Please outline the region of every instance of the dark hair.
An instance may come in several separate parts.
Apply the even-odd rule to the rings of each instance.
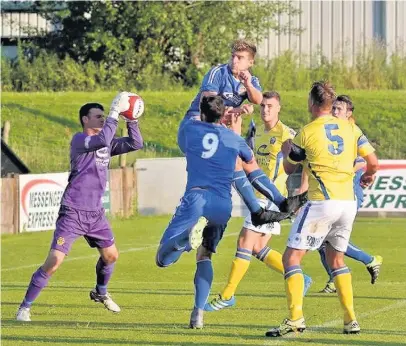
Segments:
[[[278,100],[279,104],[281,99],[279,93],[275,91],[268,91],[263,93],[263,98],[266,99],[270,99],[275,98]]]
[[[84,126],[83,119],[81,119],[85,116],[87,116],[90,110],[90,109],[95,108],[104,111],[104,109],[102,105],[98,103],[87,103],[80,108],[79,113],[79,119],[82,126],[83,128]]]
[[[344,102],[347,106],[347,110],[352,111],[354,111],[355,108],[350,97],[347,95],[338,95],[335,101],[340,102]]]
[[[223,100],[221,96],[204,96],[201,98],[200,105],[200,111],[203,116],[204,113],[205,118],[204,122],[212,123],[216,122],[223,116],[225,109],[224,101]]]
[[[237,52],[248,51],[251,55],[254,59],[257,51],[256,45],[253,43],[244,39],[238,39],[232,43],[231,50],[232,53]]]
[[[326,109],[329,108],[331,109],[332,105],[336,98],[336,94],[333,86],[327,81],[320,81],[313,83],[310,93],[310,96],[313,104],[320,108]]]

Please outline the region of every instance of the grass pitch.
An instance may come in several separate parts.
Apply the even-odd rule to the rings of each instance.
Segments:
[[[406,219],[357,219],[352,238],[353,242],[373,254],[379,254],[385,257],[378,283],[370,285],[370,277],[363,265],[348,258],[347,263],[352,270],[356,310],[362,330],[360,335],[347,336],[342,334],[342,313],[337,296],[316,293],[324,287],[326,276],[317,252],[306,256],[303,263],[304,270],[315,281],[304,301],[305,316],[308,328],[305,333],[278,339],[270,339],[263,336],[269,327],[279,324],[287,314],[283,278],[255,259],[237,292],[237,306],[218,312],[206,313],[204,330],[188,330],[187,326],[193,301],[194,254],[187,254],[173,267],[162,269],[155,267],[154,258],[159,239],[170,218],[166,217],[136,217],[129,220],[113,220],[112,225],[121,254],[108,289],[122,309],[121,314],[112,314],[101,305],[90,301],[89,292],[95,282],[96,250],[89,248],[83,239],[77,240],[68,258],[33,305],[31,323],[15,322],[15,313],[23,297],[31,275],[44,260],[52,237],[52,232],[41,232],[2,237],[2,336],[2,345],[235,345],[406,345],[406,248]],[[226,281],[235,250],[236,239],[243,220],[235,217],[231,222],[213,260],[215,275],[211,298],[221,290]],[[283,252],[289,226],[285,224],[281,237],[275,237],[269,245],[275,249]]]

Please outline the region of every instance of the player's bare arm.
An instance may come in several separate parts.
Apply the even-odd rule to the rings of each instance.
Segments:
[[[362,175],[360,183],[363,188],[365,188],[369,186],[374,182],[375,178],[375,174],[377,171],[379,167],[378,159],[375,153],[372,153],[362,158],[364,158],[365,159],[367,166],[365,173]]]
[[[245,71],[241,71],[238,76],[240,80],[246,89],[247,91],[249,101],[255,104],[260,104],[262,101],[263,95],[262,97],[262,92],[256,88],[255,87],[252,83],[252,77],[251,73],[247,70]]]

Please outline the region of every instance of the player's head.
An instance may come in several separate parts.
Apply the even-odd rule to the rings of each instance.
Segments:
[[[354,106],[350,97],[346,95],[339,95],[334,102],[332,108],[332,113],[335,117],[347,120],[354,122],[353,112],[354,110]]]
[[[260,114],[261,112],[261,117],[264,123],[268,123],[272,122],[276,119],[279,119],[279,113],[281,108],[280,101],[280,96],[278,92],[274,91],[271,91],[263,93],[263,98],[261,103],[261,107]]]
[[[312,112],[313,118],[323,114],[331,113],[333,103],[336,98],[335,88],[327,81],[318,81],[313,84],[310,91],[308,101],[308,109],[311,114]]]
[[[83,129],[91,129],[100,131],[104,124],[104,109],[102,105],[98,103],[87,103],[80,108],[79,113],[79,119]]]
[[[230,68],[234,74],[244,71],[248,70],[252,66],[253,66],[256,53],[257,50],[255,44],[243,39],[238,40],[234,41],[231,47],[231,56],[229,64]]]
[[[221,96],[202,96],[200,104],[201,121],[205,122],[212,123],[218,123],[223,115],[225,111],[225,107],[224,102]]]

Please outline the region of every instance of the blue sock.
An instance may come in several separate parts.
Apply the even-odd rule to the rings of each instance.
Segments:
[[[326,248],[324,243],[318,250],[319,252],[321,261],[329,277],[329,281],[327,282],[333,282],[333,278],[331,272],[331,271],[327,263],[326,256]]]
[[[248,178],[254,188],[262,194],[272,201],[278,206],[286,199],[279,191],[270,179],[266,175],[261,169],[257,169],[249,174]]]
[[[252,186],[247,177],[244,171],[235,171],[234,174],[232,183],[234,187],[248,208],[250,212],[258,212],[261,208],[258,202],[258,200],[254,193]]]
[[[194,281],[195,289],[195,307],[199,309],[203,309],[206,303],[209,296],[212,283],[213,279],[213,268],[212,263],[210,259],[205,259],[197,262],[197,269],[195,275]]]
[[[183,238],[183,234],[181,234],[176,237],[165,241],[161,244],[158,250],[156,257],[156,262],[157,266],[162,267],[166,267],[171,265],[177,261],[181,256],[183,252],[187,251],[186,247],[179,244],[180,242],[179,240]]]
[[[366,265],[372,262],[373,261],[373,257],[362,250],[350,242],[348,245],[347,250],[345,254],[347,256],[363,263]]]

